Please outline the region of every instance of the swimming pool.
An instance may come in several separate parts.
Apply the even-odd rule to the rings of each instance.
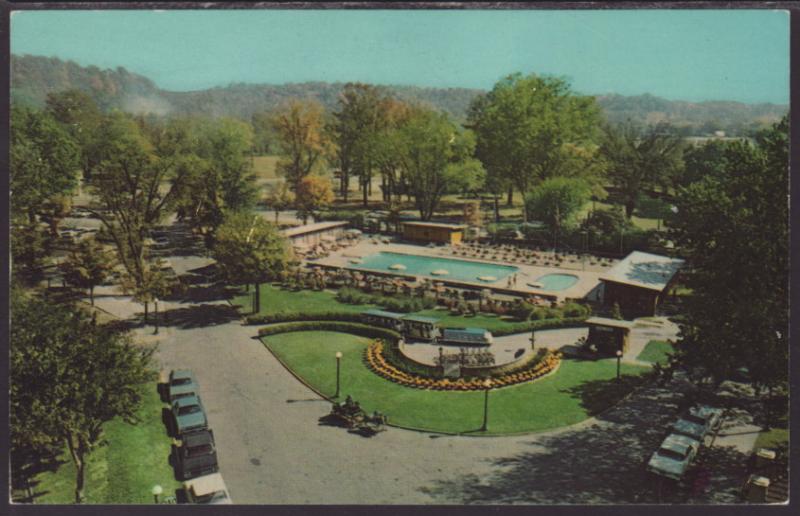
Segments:
[[[580,279],[576,275],[567,274],[551,273],[553,274],[547,274],[537,278],[536,283],[542,284],[542,290],[549,290],[553,291],[564,290],[572,286]]]
[[[518,271],[518,267],[479,262],[387,252],[379,252],[363,258],[361,263],[351,268],[355,268],[386,272],[394,272],[407,275],[422,276],[443,280],[449,279],[458,281],[494,283]]]

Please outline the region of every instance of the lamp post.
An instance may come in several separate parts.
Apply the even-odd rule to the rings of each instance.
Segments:
[[[620,376],[621,358],[623,354],[622,350],[618,350],[616,351],[617,363],[617,371],[616,380],[620,382]]]
[[[534,350],[535,348],[535,330],[533,330],[532,329],[530,338],[531,350]]]
[[[163,488],[159,485],[157,484],[152,487],[151,492],[153,494],[154,498],[154,502],[159,505],[159,497],[163,492]]]
[[[483,384],[485,388],[484,407],[483,423],[481,429],[483,432],[487,431],[488,415],[488,397],[492,384],[491,379],[487,378]]]
[[[154,334],[159,334],[159,328],[158,307],[158,301],[159,303],[158,297],[154,298],[154,318],[155,322],[154,323],[155,325]]]
[[[338,399],[340,392],[340,363],[342,356],[341,352],[337,351],[335,355],[336,359],[336,392],[334,397]]]

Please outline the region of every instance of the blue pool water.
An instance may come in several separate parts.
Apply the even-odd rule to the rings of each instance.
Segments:
[[[542,289],[545,290],[557,291],[566,289],[574,285],[578,280],[577,275],[553,273],[551,274],[547,274],[537,278],[536,282],[542,285]]]
[[[387,252],[381,252],[364,257],[361,263],[353,266],[355,268],[418,276],[424,276],[436,279],[451,280],[480,283],[479,277],[493,277],[497,279],[484,281],[490,283],[503,279],[519,270],[518,267],[444,258],[421,256]],[[445,276],[432,273],[438,270],[444,270],[448,272]],[[406,269],[392,269],[391,266],[401,264]]]

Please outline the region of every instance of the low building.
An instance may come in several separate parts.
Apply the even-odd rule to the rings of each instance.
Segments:
[[[674,286],[678,271],[684,264],[685,260],[636,251],[634,251],[600,277],[604,287],[603,301],[606,306],[613,306],[616,302],[628,316],[650,316],[654,315],[659,304],[667,297]]]
[[[464,232],[468,226],[461,224],[452,224],[416,221],[409,221],[407,222],[402,222],[403,230],[403,237],[407,240],[430,243],[452,244],[453,245],[459,244],[463,239]]]
[[[588,332],[587,343],[596,347],[597,351],[604,354],[614,355],[619,350],[625,353],[628,349],[629,343],[630,331],[634,326],[633,322],[629,321],[598,317],[592,317],[585,321],[588,326]]]
[[[319,244],[325,240],[335,240],[341,237],[349,223],[346,221],[326,221],[311,224],[288,228],[281,231],[284,236],[288,239],[293,246],[300,247],[312,247]]]

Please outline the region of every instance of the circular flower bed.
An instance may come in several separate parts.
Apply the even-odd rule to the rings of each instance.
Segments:
[[[395,383],[414,388],[439,390],[460,391],[485,390],[484,378],[472,378],[468,380],[463,378],[453,379],[446,378],[440,379],[421,376],[402,371],[387,361],[383,353],[384,342],[375,339],[367,347],[365,351],[365,362],[370,369],[380,376]],[[548,374],[557,368],[560,363],[561,357],[560,353],[547,352],[543,358],[528,369],[491,377],[493,388],[503,387],[536,380]]]

